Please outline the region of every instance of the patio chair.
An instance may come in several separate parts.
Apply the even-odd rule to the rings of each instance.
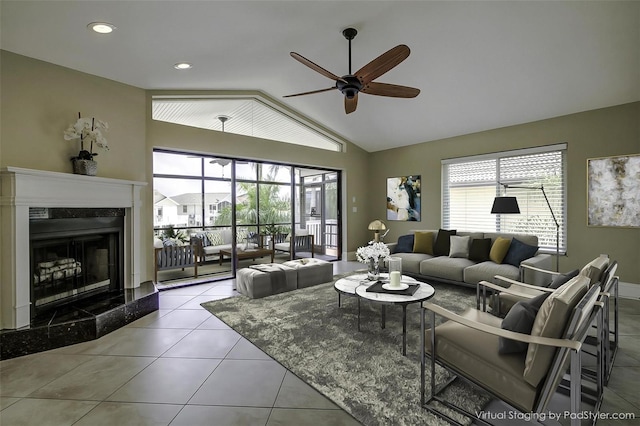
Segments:
[[[154,249],[155,253],[154,282],[158,283],[158,271],[181,268],[183,271],[185,267],[194,267],[194,277],[198,278],[198,259],[199,249],[197,245],[191,244],[179,246],[175,245],[170,245]]]
[[[421,403],[423,407],[452,423],[458,423],[453,417],[429,403],[435,401],[477,422],[490,424],[479,418],[439,396],[443,389],[457,377],[478,386],[522,413],[543,413],[570,365],[570,409],[572,413],[581,412],[582,386],[580,350],[592,322],[601,323],[602,313],[598,286],[589,287],[590,279],[584,276],[577,276],[556,290],[545,300],[537,314],[531,334],[519,333],[502,329],[500,325],[501,319],[482,311],[470,309],[461,315],[456,314],[430,302],[425,302],[421,312]],[[500,337],[529,344],[526,352],[502,355],[498,350]],[[435,370],[436,362],[453,373],[454,377],[437,389],[435,381]],[[431,391],[429,399],[425,400],[427,357],[431,358]],[[436,315],[450,320],[435,327]],[[426,331],[425,320],[428,313],[432,327]],[[571,419],[571,425],[580,425],[580,419],[576,416]]]

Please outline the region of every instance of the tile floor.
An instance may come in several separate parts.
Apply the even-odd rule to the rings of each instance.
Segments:
[[[352,417],[296,377],[200,306],[202,302],[235,295],[232,279],[165,291],[160,294],[160,310],[97,340],[0,362],[0,422],[1,426],[124,425],[222,425],[266,425],[317,426],[359,425]],[[610,412],[634,412],[640,418],[640,401],[637,389],[640,375],[640,300],[621,300],[621,346],[602,410]],[[335,262],[334,273],[341,273],[362,267],[354,262]],[[600,420],[597,425],[623,425],[640,424],[639,419],[632,422]]]

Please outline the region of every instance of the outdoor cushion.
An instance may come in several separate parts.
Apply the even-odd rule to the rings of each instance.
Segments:
[[[554,338],[562,337],[572,310],[587,291],[591,279],[579,275],[557,289],[545,300],[537,314],[530,335]],[[533,386],[537,386],[546,374],[555,354],[556,348],[531,343],[528,348],[525,362],[524,379]]]
[[[511,264],[511,265],[519,267],[520,263],[524,260],[530,258],[534,256],[538,250],[538,245],[534,246],[524,243],[516,238],[513,238],[506,254],[504,258],[503,263]]]

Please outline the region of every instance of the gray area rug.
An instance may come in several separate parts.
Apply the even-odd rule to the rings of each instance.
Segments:
[[[420,327],[419,304],[409,305],[407,311],[407,357],[402,356],[402,308],[398,306],[386,306],[386,329],[380,329],[381,305],[361,300],[361,333],[357,329],[357,298],[343,296],[341,309],[338,305],[333,282],[260,299],[250,299],[242,296],[207,302],[201,305],[273,358],[352,415],[364,425],[447,425],[448,423],[420,407]],[[435,284],[436,292],[431,301],[455,312],[461,312],[468,307],[475,306],[474,290],[443,284]],[[482,408],[489,398],[483,393],[457,380],[444,392],[447,398],[473,412]],[[445,382],[450,375],[438,365],[436,373],[438,385]],[[430,374],[427,370],[427,393],[430,388]],[[463,423],[470,422],[452,412]]]

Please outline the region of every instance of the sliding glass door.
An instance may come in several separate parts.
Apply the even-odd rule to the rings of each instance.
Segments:
[[[315,256],[329,261],[340,258],[339,172],[299,167],[281,164],[159,150],[154,150],[154,228],[156,248],[171,244],[202,244],[198,275],[207,279],[223,279],[235,276],[236,269],[258,262],[265,263],[272,260],[269,250],[275,249],[274,262],[283,262],[292,258]],[[193,271],[182,271],[178,268],[174,271],[160,271],[158,281],[167,282],[189,279]],[[290,243],[293,238],[307,234],[314,236],[314,247],[301,247]],[[253,251],[260,248],[268,251],[261,253]],[[256,259],[248,254],[257,254]]]

